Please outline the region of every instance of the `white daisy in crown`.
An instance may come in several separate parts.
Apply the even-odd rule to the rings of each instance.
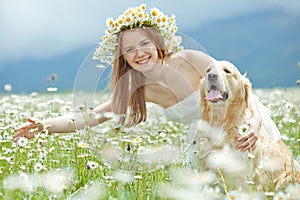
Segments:
[[[103,63],[107,63],[109,65],[113,66],[114,56],[114,52],[117,46],[117,42],[118,34],[124,30],[131,29],[144,26],[151,27],[155,28],[161,34],[164,39],[166,53],[174,53],[182,49],[181,42],[181,37],[175,35],[178,30],[175,20],[176,19],[174,15],[170,16],[165,15],[163,12],[156,8],[152,8],[148,13],[145,4],[142,4],[138,7],[130,7],[124,11],[122,15],[119,15],[117,19],[109,18],[106,20],[106,24],[107,28],[103,37],[102,35],[102,40],[99,44],[94,53],[93,58],[100,60],[100,65],[97,67],[104,67]]]

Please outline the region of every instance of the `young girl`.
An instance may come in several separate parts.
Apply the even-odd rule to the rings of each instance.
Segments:
[[[146,11],[146,5],[141,5],[140,7],[130,8],[123,13],[117,20],[108,19],[107,24],[108,28],[102,42],[95,52],[95,57],[102,62],[106,62],[112,65],[111,84],[111,94],[107,101],[93,109],[93,115],[89,116],[89,126],[94,126],[109,120],[104,113],[113,112],[121,116],[120,125],[132,126],[146,120],[147,115],[146,102],[153,102],[164,108],[166,115],[170,118],[187,123],[191,123],[200,119],[198,86],[201,79],[205,75],[206,69],[215,59],[202,52],[193,50],[181,50],[180,44],[181,40],[175,34],[178,29],[176,25],[174,16],[169,17],[165,15],[157,9],[153,8],[150,13]],[[28,118],[28,122],[15,129],[16,134],[13,136],[17,140],[21,137],[31,138],[46,127],[49,133],[60,133],[73,132],[77,129],[83,129],[86,125],[86,118],[88,117],[81,113],[73,113],[68,115],[47,119],[41,121]],[[254,114],[249,122],[251,133],[247,136],[239,138],[236,146],[244,152],[254,147],[257,140],[257,134],[261,124],[261,113],[258,109],[258,101],[253,98],[251,105]],[[193,142],[193,134],[194,130],[192,130],[188,140]],[[69,122],[74,119],[75,125]]]

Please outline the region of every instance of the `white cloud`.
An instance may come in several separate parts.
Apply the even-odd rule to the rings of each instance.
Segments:
[[[284,9],[291,14],[300,13],[300,3],[296,0],[285,1],[279,0],[268,0],[262,1],[256,0],[231,0],[225,1],[221,0],[201,1],[190,0],[180,1],[161,0],[157,1],[152,0],[146,1],[134,0],[136,1],[122,0],[83,0],[79,1],[67,0],[62,1],[56,0],[1,0],[0,5],[0,25],[1,29],[0,36],[0,66],[13,60],[20,60],[28,58],[35,59],[49,58],[66,53],[80,47],[96,44],[104,30],[106,17],[115,17],[127,7],[146,3],[148,7],[156,6],[168,14],[174,13],[177,17],[177,22],[183,31],[191,29],[195,26],[212,20],[236,16],[251,12],[275,7]]]

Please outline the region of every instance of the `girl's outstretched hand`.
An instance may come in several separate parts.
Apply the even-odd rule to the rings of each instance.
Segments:
[[[14,135],[13,134],[14,141],[17,142],[20,137],[31,138],[35,137],[35,135],[39,132],[43,130],[43,124],[38,120],[31,118],[27,118],[28,122],[27,122],[16,128],[13,130],[17,133]]]

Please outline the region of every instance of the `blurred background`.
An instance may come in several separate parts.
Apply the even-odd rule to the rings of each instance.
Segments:
[[[188,0],[183,1],[175,0],[148,0],[143,1],[137,0],[133,1],[129,0],[80,0],[76,1],[66,0],[0,0],[0,93],[7,91],[19,93],[44,92],[50,86],[56,87],[60,91],[73,91],[74,85],[78,85],[78,74],[86,62],[86,58],[97,45],[104,33],[106,18],[111,17],[115,18],[130,6],[138,6],[142,3],[146,4],[147,8],[156,7],[168,15],[175,14],[180,33],[197,42],[210,55],[220,60],[225,59],[230,61],[236,65],[242,73],[247,73],[255,88],[296,87],[296,82],[300,77],[300,70],[298,62],[300,61],[300,1],[296,0],[229,0],[225,1],[221,0],[202,1]],[[97,88],[101,89],[106,84],[97,78]],[[93,62],[88,65],[93,69],[92,74],[99,73]],[[79,82],[88,81],[88,76]]]

